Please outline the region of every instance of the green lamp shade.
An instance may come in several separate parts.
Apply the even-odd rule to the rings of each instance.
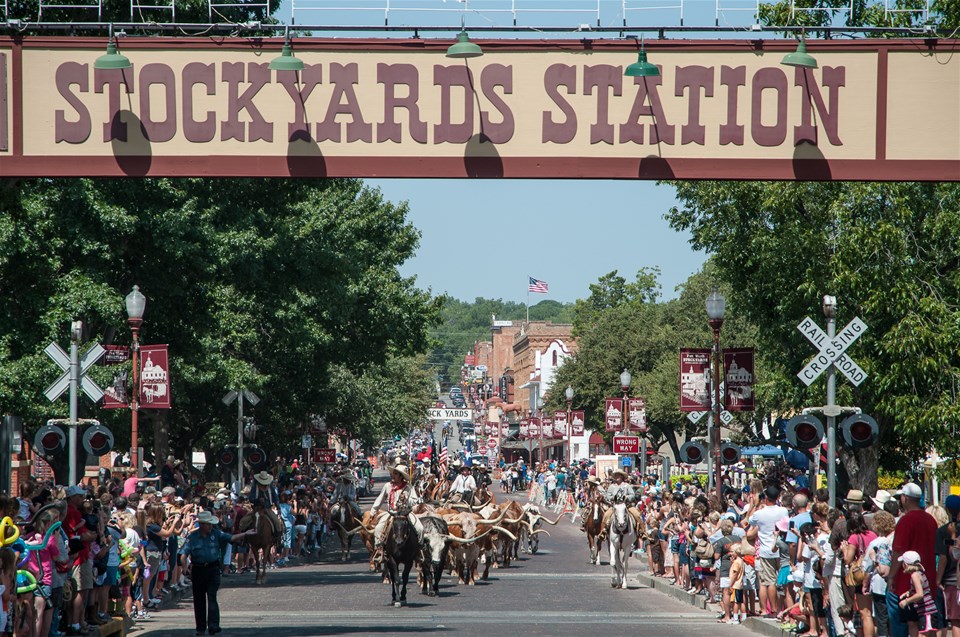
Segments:
[[[815,58],[808,54],[806,50],[805,40],[800,40],[796,51],[785,56],[781,62],[781,64],[789,66],[813,69],[818,68],[818,64]]]
[[[118,53],[116,44],[112,40],[108,43],[106,54],[97,58],[94,64],[94,69],[108,70],[115,69],[119,70],[128,69],[132,67],[130,60],[122,54]]]
[[[302,71],[304,68],[304,63],[299,59],[293,56],[291,43],[285,42],[282,48],[281,55],[270,61],[269,69],[280,71]]]
[[[449,47],[446,53],[446,57],[459,59],[464,58],[472,58],[484,55],[481,47],[469,41],[468,35],[464,29],[457,35],[457,42]]]
[[[646,52],[642,49],[639,53],[637,62],[627,66],[624,73],[625,76],[634,77],[655,77],[660,75],[660,71],[658,67],[648,62]]]

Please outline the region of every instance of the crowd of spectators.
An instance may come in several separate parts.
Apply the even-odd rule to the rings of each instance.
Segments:
[[[957,536],[960,495],[948,495],[943,502],[926,503],[920,486],[908,482],[894,492],[880,491],[870,497],[858,490],[850,490],[835,509],[830,507],[827,489],[810,491],[774,474],[765,480],[753,479],[741,490],[726,489],[722,501],[690,481],[666,485],[653,478],[634,480],[637,507],[642,515],[638,553],[644,555],[650,572],[695,595],[702,595],[719,604],[718,622],[738,624],[753,615],[779,622],[782,628],[808,637],[915,637],[919,634],[960,637],[960,601],[957,588],[960,547]]]
[[[258,472],[270,480],[252,480],[238,495],[222,484],[205,485],[188,476],[182,463],[171,456],[152,477],[104,478],[93,485],[55,486],[52,481],[32,479],[19,485],[17,497],[0,494],[0,517],[3,521],[3,547],[0,551],[0,635],[12,634],[18,637],[54,637],[83,634],[117,616],[136,622],[147,620],[162,607],[163,599],[189,586],[190,562],[181,552],[188,536],[197,530],[197,517],[205,511],[216,516],[220,529],[238,533],[242,519],[250,510],[251,485],[257,485],[286,526],[275,568],[317,552],[329,529],[328,506],[337,480],[352,469],[338,465],[301,471],[296,462],[277,465],[272,472]],[[252,568],[252,558],[242,543],[228,546],[222,558],[222,575],[242,574]]]

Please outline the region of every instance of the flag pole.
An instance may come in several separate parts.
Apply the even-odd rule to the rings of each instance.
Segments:
[[[528,274],[528,282],[526,300],[526,324],[529,325],[529,305],[530,283],[530,277]]]

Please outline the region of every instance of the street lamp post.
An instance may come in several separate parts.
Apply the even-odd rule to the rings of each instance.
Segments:
[[[567,407],[566,432],[567,438],[567,442],[569,446],[569,456],[567,459],[567,465],[572,466],[574,458],[573,448],[572,433],[571,410],[574,393],[572,386],[568,386],[565,391],[565,395]]]
[[[503,457],[502,445],[503,441],[504,412],[502,408],[498,406],[497,409],[498,420],[497,425],[497,439],[498,443],[497,450],[497,464],[496,468],[499,472]]]
[[[721,424],[720,415],[721,411],[720,390],[722,364],[719,340],[720,330],[724,321],[725,305],[725,298],[715,287],[706,300],[706,310],[709,324],[713,332],[714,341],[713,352],[713,428],[711,432],[711,441],[713,449],[716,494],[719,501],[722,497],[721,462],[721,443],[720,428]]]
[[[543,463],[543,421],[542,414],[545,403],[542,397],[538,397],[537,402],[538,418],[540,422],[539,429],[538,462]]]
[[[130,403],[132,420],[131,427],[131,463],[135,477],[139,477],[139,466],[140,461],[138,446],[138,414],[140,389],[139,362],[139,332],[142,324],[146,301],[146,297],[140,292],[138,286],[134,285],[132,290],[125,298],[125,302],[128,320],[132,333],[132,394]]]
[[[628,430],[629,416],[629,392],[632,380],[632,376],[628,370],[625,367],[623,371],[620,375],[620,382],[623,395],[623,409],[622,418],[623,428]]]

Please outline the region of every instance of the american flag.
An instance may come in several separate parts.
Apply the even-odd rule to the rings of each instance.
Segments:
[[[439,456],[439,469],[441,477],[445,476],[447,472],[448,450],[445,445],[441,450]]]
[[[548,284],[544,281],[536,279],[532,277],[528,277],[529,279],[528,291],[536,293],[548,293]]]

